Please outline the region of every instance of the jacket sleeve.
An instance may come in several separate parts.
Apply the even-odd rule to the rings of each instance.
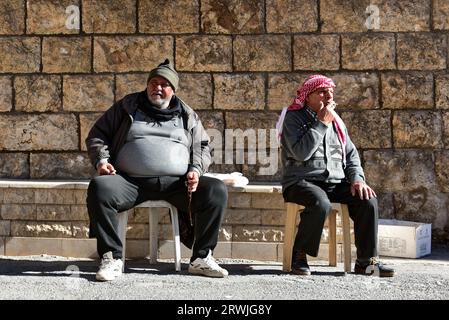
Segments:
[[[85,141],[88,153],[88,155],[92,165],[96,168],[97,163],[101,160],[107,160],[110,158],[110,154],[109,150],[111,146],[113,139],[114,133],[117,131],[119,124],[117,120],[118,119],[117,114],[119,111],[121,101],[119,101],[106,111],[95,123],[91,129]]]
[[[357,181],[365,181],[364,171],[363,170],[358,152],[355,146],[351,140],[345,127],[346,139],[346,165],[344,170],[347,178],[351,184]]]
[[[189,171],[194,170],[198,172],[200,176],[206,173],[211,163],[210,145],[210,139],[199,118],[197,114],[195,113],[192,115],[195,119],[196,125],[192,128],[191,132],[192,136],[192,141],[190,158]]]
[[[281,142],[282,146],[286,151],[289,157],[293,157],[296,161],[303,162],[309,160],[321,143],[328,128],[325,124],[320,121],[317,121],[309,128],[304,121],[302,121],[299,115],[294,112],[287,112],[283,126]]]

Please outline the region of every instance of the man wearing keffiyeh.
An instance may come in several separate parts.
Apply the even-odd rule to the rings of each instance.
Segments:
[[[333,99],[333,92],[335,85],[332,79],[322,75],[311,75],[298,88],[296,97],[288,108],[284,108],[278,126],[280,136],[283,167],[282,187],[285,201],[299,204],[304,206],[293,249],[292,273],[309,276],[311,272],[307,260],[307,255],[317,257],[322,231],[326,217],[331,211],[331,201],[348,204],[349,214],[354,223],[355,243],[357,250],[357,259],[354,272],[358,274],[366,274],[366,270],[378,270],[380,276],[389,277],[394,276],[394,270],[383,265],[377,260],[377,240],[378,208],[376,195],[373,189],[366,184],[364,174],[356,147],[351,141],[343,121],[334,110],[336,105]]]

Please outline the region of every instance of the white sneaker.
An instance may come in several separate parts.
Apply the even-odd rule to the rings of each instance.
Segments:
[[[114,259],[112,255],[112,252],[109,251],[103,255],[101,262],[101,264],[97,273],[96,274],[96,280],[101,281],[109,281],[113,280],[118,277],[122,274],[123,263],[121,259]]]
[[[192,274],[201,275],[211,277],[222,278],[228,276],[228,271],[220,267],[217,263],[213,256],[210,250],[208,256],[204,258],[197,258],[189,264],[188,272]]]

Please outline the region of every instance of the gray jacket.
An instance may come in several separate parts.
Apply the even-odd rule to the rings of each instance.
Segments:
[[[331,160],[331,149],[325,136],[328,128],[325,124],[318,120],[315,113],[307,107],[301,109],[287,112],[283,125],[281,141],[281,153],[283,168],[283,173],[282,182],[283,190],[303,179],[312,180],[326,181],[326,176],[322,174],[326,169],[326,163]],[[346,127],[343,128],[346,136],[346,163],[340,162],[346,179],[350,183],[357,181],[365,181],[365,179],[358,152],[356,148],[350,139]],[[311,161],[311,160],[322,142],[324,145],[324,161]],[[332,182],[342,182],[340,181],[329,181]]]
[[[133,115],[137,111],[138,92],[126,96],[117,102],[111,107],[99,118],[91,129],[85,141],[91,163],[94,167],[101,159],[108,159],[108,162],[114,165],[118,152],[125,142],[129,130],[133,121]],[[189,171],[194,169],[202,175],[207,171],[211,162],[211,158],[209,144],[210,140],[197,114],[184,102],[178,98],[183,110],[183,117],[187,133],[190,137],[190,158]]]

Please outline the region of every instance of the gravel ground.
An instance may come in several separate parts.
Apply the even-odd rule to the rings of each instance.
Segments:
[[[342,263],[335,267],[326,266],[324,262],[311,262],[312,276],[304,277],[283,273],[281,263],[228,259],[219,259],[220,263],[229,270],[230,276],[225,279],[214,279],[197,276],[192,276],[187,273],[187,261],[183,261],[181,273],[175,273],[173,261],[167,260],[161,261],[156,265],[149,265],[146,260],[128,261],[125,275],[112,282],[102,283],[94,281],[99,261],[49,256],[8,257],[0,255],[0,300],[34,299],[86,300],[98,299],[193,300],[298,300],[333,299],[366,300],[379,299],[383,300],[434,299],[449,299],[449,248],[436,248],[430,256],[419,259],[382,258],[382,262],[396,269],[396,276],[392,278],[384,278],[344,274]]]

